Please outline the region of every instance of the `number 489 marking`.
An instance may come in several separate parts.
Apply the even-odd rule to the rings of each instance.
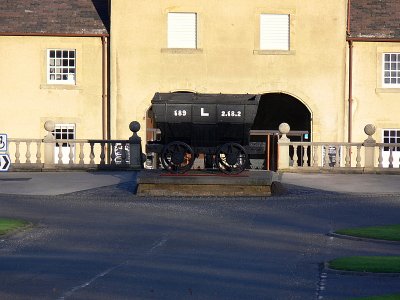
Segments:
[[[177,117],[186,116],[187,114],[186,110],[174,110],[174,116],[179,116]]]

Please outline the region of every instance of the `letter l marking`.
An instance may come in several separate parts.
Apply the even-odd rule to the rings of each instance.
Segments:
[[[201,108],[201,116],[207,116],[205,117],[209,116],[209,113],[206,113],[204,110],[204,108]]]

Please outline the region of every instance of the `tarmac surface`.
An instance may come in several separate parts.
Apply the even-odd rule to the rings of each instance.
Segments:
[[[136,172],[123,171],[117,172],[83,172],[6,172],[0,173],[0,193],[6,194],[29,195],[59,195],[103,187],[116,185],[130,182],[133,186],[135,184],[136,176]]]
[[[21,218],[32,222],[33,227],[8,237],[0,238],[0,299],[97,299],[333,299],[348,299],[352,297],[400,293],[400,276],[346,275],[324,269],[324,263],[336,257],[356,255],[400,255],[400,245],[366,241],[359,241],[330,237],[327,233],[344,227],[398,224],[400,215],[399,175],[285,174],[281,177],[288,194],[263,198],[237,197],[159,197],[147,198],[134,195],[136,172],[118,172],[0,173],[0,217]]]
[[[0,193],[7,194],[30,195],[59,195],[109,186],[127,183],[135,184],[136,176],[136,172],[123,171],[107,172],[96,171],[98,172],[6,172],[0,173]],[[282,183],[287,184],[330,192],[345,193],[351,193],[367,195],[378,194],[393,194],[400,193],[400,175],[360,174],[310,174],[284,173],[282,177]]]

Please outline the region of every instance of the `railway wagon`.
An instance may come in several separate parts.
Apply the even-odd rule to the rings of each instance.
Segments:
[[[252,94],[208,94],[186,93],[156,93],[152,100],[152,109],[154,117],[155,125],[162,132],[158,141],[148,142],[145,151],[157,153],[160,158],[162,166],[171,173],[183,173],[191,169],[195,160],[200,154],[204,154],[206,160],[226,174],[237,174],[243,171],[248,165],[248,155],[252,152],[259,153],[260,149],[253,149],[249,144],[249,132],[257,112],[259,96]]]

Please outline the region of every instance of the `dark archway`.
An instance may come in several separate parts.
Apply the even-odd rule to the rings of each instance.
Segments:
[[[251,139],[253,141],[266,143],[266,150],[265,159],[263,167],[269,170],[277,170],[278,151],[277,144],[279,137],[278,128],[281,123],[289,123],[291,130],[291,134],[288,135],[291,141],[310,141],[312,126],[311,127],[312,116],[310,111],[301,101],[290,95],[282,93],[270,93],[261,96],[257,113],[251,130],[262,130],[264,133],[260,136],[252,136]],[[299,149],[300,153],[298,153],[299,157],[303,156],[300,147]]]
[[[257,113],[253,125],[252,129],[259,130],[278,130],[279,125],[284,122],[290,125],[291,130],[296,131],[307,131],[311,134],[311,114],[307,107],[300,101],[291,95],[280,93],[273,93],[269,94],[265,94],[261,96]]]

